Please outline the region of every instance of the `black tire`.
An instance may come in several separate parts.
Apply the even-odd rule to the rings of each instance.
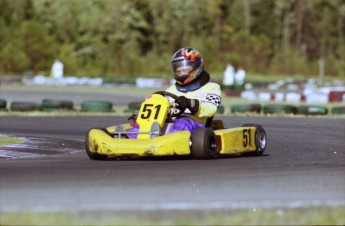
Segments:
[[[261,112],[261,108],[262,108],[260,104],[239,104],[235,105],[232,105],[231,108],[231,112],[234,113],[239,113],[252,112],[259,113]]]
[[[297,112],[297,107],[292,105],[285,105],[273,104],[271,105],[267,105],[263,106],[263,112],[266,114],[286,113],[287,114],[296,114]]]
[[[132,113],[136,110],[130,109],[126,109],[122,112],[127,113]]]
[[[113,105],[112,102],[108,101],[83,101],[81,104],[81,111],[86,112],[110,112],[114,111],[112,109]]]
[[[345,106],[341,107],[333,107],[331,111],[332,114],[335,115],[340,115],[345,114]]]
[[[192,134],[191,138],[192,142],[191,151],[192,156],[197,159],[213,159],[218,157],[219,155],[217,148],[216,136],[214,132],[211,128],[201,128],[203,129],[198,129]]]
[[[256,129],[255,138],[256,150],[253,152],[245,153],[242,155],[251,156],[261,156],[265,151],[267,144],[267,138],[266,133],[264,129],[261,125],[255,124],[243,124],[242,127],[255,127]]]
[[[223,105],[220,105],[217,109],[217,113],[222,114],[223,114],[225,109]]]
[[[10,110],[13,111],[23,111],[21,112],[34,111],[39,110],[39,104],[34,102],[18,102],[14,101],[16,102],[11,102],[10,106]]]
[[[43,99],[42,102],[41,107],[43,111],[51,111],[68,110],[73,110],[73,102],[69,100],[65,100],[49,99]]]
[[[131,110],[140,110],[140,109],[142,102],[132,102],[128,104],[128,108]]]
[[[2,110],[6,109],[7,101],[3,99],[0,99],[0,110]]]
[[[297,109],[297,114],[312,115],[324,115],[328,114],[328,109],[326,107],[316,106],[299,106]]]
[[[87,134],[85,140],[85,149],[87,154],[90,159],[97,160],[105,160],[109,157],[107,155],[103,155],[96,153],[91,152],[89,149],[89,132],[93,129],[90,129]],[[106,129],[99,129],[104,131]]]

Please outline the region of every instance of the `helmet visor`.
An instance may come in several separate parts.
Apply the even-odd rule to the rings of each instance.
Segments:
[[[176,81],[183,83],[184,81],[193,70],[193,65],[191,62],[185,60],[181,61],[172,63],[172,68],[174,76]]]

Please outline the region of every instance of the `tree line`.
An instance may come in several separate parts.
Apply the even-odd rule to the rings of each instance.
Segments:
[[[218,73],[223,72],[227,63],[243,67],[250,73],[266,74],[301,75],[312,76],[320,73],[330,76],[345,77],[345,46],[344,42],[345,26],[345,0],[82,0],[0,0],[0,74],[11,73],[22,74],[26,69],[31,69],[36,73],[48,73],[55,58],[64,62],[66,74],[82,76],[171,76],[170,60],[173,53],[180,48],[188,46],[198,49],[205,59],[205,66],[208,71]]]

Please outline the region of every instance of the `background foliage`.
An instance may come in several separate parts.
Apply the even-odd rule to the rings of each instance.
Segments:
[[[317,75],[319,71],[319,62],[324,62],[325,66],[324,74],[345,78],[345,46],[344,42],[345,26],[345,0],[82,0],[0,0],[0,73],[12,73],[21,74],[28,69],[33,69],[35,73],[49,73],[53,60],[58,58],[64,62],[66,73],[72,75],[95,76],[137,76],[141,75],[165,77],[170,76],[170,58],[177,49],[188,45],[199,50],[205,58],[206,68],[210,72],[221,73],[228,62],[242,66],[251,73],[272,74],[286,74]]]

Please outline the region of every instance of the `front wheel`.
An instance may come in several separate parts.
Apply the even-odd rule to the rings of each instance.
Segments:
[[[209,128],[204,128],[202,129],[198,129],[192,134],[191,138],[192,142],[191,151],[193,157],[197,159],[210,159],[217,158],[219,155],[217,148],[216,136],[213,130]]]
[[[244,154],[247,155],[261,156],[264,152],[266,148],[267,142],[267,138],[266,133],[264,129],[261,125],[253,124],[245,124],[241,126],[244,127],[254,127],[256,128],[255,139],[256,149],[254,152],[246,153]]]

